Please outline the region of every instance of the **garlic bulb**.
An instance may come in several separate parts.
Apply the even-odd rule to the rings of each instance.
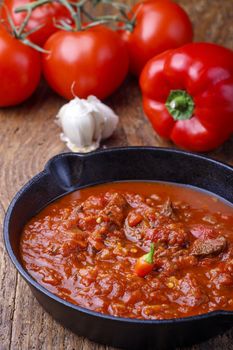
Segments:
[[[113,111],[113,110],[106,105],[102,103],[99,99],[94,96],[90,96],[86,99],[81,99],[76,97],[68,103],[61,107],[56,117],[57,119],[57,123],[62,129],[63,133],[60,134],[61,140],[64,141],[69,149],[75,152],[88,152],[98,148],[101,140],[110,137],[116,128],[118,123],[119,118]]]

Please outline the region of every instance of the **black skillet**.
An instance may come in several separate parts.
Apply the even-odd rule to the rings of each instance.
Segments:
[[[33,293],[45,310],[51,314],[54,318],[77,334],[87,337],[96,342],[121,348],[137,350],[152,349],[170,349],[180,346],[185,346],[200,342],[220,333],[233,326],[233,312],[221,311],[213,312],[199,316],[167,320],[142,320],[114,317],[93,312],[65,301],[54,295],[38,284],[23,268],[19,256],[19,237],[25,223],[50,202],[56,198],[79,188],[101,183],[114,181],[129,180],[165,181],[191,185],[207,190],[233,203],[233,168],[217,161],[202,156],[176,150],[147,147],[129,147],[104,150],[87,154],[80,154],[68,153],[57,155],[48,162],[43,171],[31,179],[16,195],[9,206],[4,223],[4,236],[6,248],[13,263],[19,272],[29,285]]]

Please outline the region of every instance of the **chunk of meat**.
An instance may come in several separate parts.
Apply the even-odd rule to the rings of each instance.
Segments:
[[[161,209],[160,214],[163,216],[171,218],[175,217],[174,209],[173,209],[171,200],[170,199],[169,197],[162,206]]]
[[[192,255],[205,257],[211,255],[217,255],[224,251],[227,245],[227,242],[225,237],[222,236],[214,239],[196,239],[192,246],[191,253]]]
[[[137,242],[142,248],[145,245],[150,245],[150,243],[147,244],[148,239],[151,242],[153,235],[154,230],[153,228],[155,220],[151,216],[155,217],[156,213],[155,209],[149,208],[144,208],[140,210],[140,214],[138,214],[138,209],[134,209],[130,211],[125,221],[124,228],[125,235],[127,239],[133,242]]]
[[[122,225],[127,214],[127,203],[123,196],[117,193],[109,194],[108,202],[104,209],[98,212],[97,219],[95,217],[95,227],[91,230],[89,232],[88,242],[98,251],[104,248],[104,241],[107,235],[112,234],[120,235],[119,229]]]
[[[97,230],[91,233],[90,234],[88,238],[88,242],[96,251],[100,251],[101,250],[105,247],[104,245],[104,241],[105,237],[102,233],[101,230]]]
[[[121,194],[115,193],[114,193],[111,198],[109,202],[106,206],[99,214],[100,215],[107,216],[110,222],[118,226],[119,227],[122,225],[126,215],[127,203],[125,199]]]
[[[162,205],[151,207],[148,205],[141,206],[130,211],[125,221],[124,231],[126,236],[129,240],[137,243],[141,248],[147,250],[150,245],[151,241],[153,241],[157,244],[163,243],[169,247],[186,248],[189,244],[189,234],[182,225],[179,224],[176,219],[176,215],[172,206],[172,201],[168,198]]]
[[[104,197],[102,196],[96,197],[98,196],[90,196],[90,197],[86,199],[82,206],[83,211],[90,214],[94,214],[98,213],[98,211],[103,209],[106,204],[106,201]]]
[[[208,276],[210,278],[211,284],[216,286],[217,289],[225,288],[226,287],[233,286],[233,260],[229,260],[231,261],[225,261],[223,262],[213,269],[210,270]]]
[[[157,223],[159,216],[159,207],[155,207],[150,205],[153,200],[147,198],[141,195],[136,195],[128,194],[126,198],[131,208],[125,221],[124,229],[125,235],[127,239],[133,242],[137,242],[142,249],[149,247],[153,236],[154,229]]]
[[[133,194],[127,193],[126,196],[127,201],[130,206],[130,207],[135,208],[149,208],[149,206],[146,202],[146,198],[144,196],[137,194]]]

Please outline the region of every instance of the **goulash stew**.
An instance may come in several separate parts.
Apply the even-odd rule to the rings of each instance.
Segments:
[[[46,207],[26,225],[23,231],[20,245],[21,257],[25,268],[36,281],[53,293],[71,303],[99,312],[116,316],[143,319],[169,319],[201,314],[216,310],[233,310],[233,206],[211,195],[188,187],[163,183],[131,182],[105,184],[82,189],[59,199]]]

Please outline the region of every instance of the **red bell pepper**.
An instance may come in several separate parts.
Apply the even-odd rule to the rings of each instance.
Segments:
[[[143,103],[144,111],[157,133],[163,137],[171,139],[177,145],[193,151],[209,151],[219,146],[230,136],[233,131],[233,52],[230,50],[215,44],[205,43],[191,43],[177,49],[167,51],[160,55],[154,57],[147,63],[142,72],[140,79],[140,84],[143,96]]]

